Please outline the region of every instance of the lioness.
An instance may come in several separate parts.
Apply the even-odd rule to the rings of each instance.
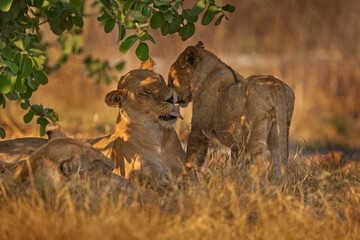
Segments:
[[[179,176],[182,172],[183,166],[185,159],[185,154],[173,126],[177,118],[182,118],[179,109],[181,107],[174,105],[175,96],[171,90],[166,84],[162,76],[147,69],[153,69],[151,60],[142,65],[141,69],[133,70],[123,76],[118,83],[117,90],[112,91],[106,95],[105,100],[108,106],[112,107],[119,108],[119,114],[116,122],[115,139],[112,150],[112,158],[115,162],[116,166],[115,172],[127,179],[142,176],[160,177]]]
[[[266,146],[268,146],[272,156],[277,180],[282,174],[278,154],[280,150],[280,160],[283,165],[286,177],[288,173],[288,140],[289,130],[293,113],[295,97],[293,92],[288,85],[272,76],[264,75],[254,75],[244,79],[230,67],[209,51],[205,50],[203,45],[201,41],[195,46],[189,46],[181,53],[170,69],[168,81],[168,85],[178,93],[178,103],[185,108],[193,99],[193,105],[191,125],[191,131],[188,142],[186,157],[186,168],[190,168],[193,161],[201,167],[205,159],[209,142],[208,135],[214,135],[224,145],[231,149],[232,164],[240,160],[252,159],[259,156],[265,157]]]
[[[19,178],[25,181],[29,179],[42,178],[50,183],[64,183],[72,186],[77,184],[79,179],[88,179],[99,180],[104,184],[114,183],[118,185],[117,187],[125,186],[129,184],[126,179],[123,179],[111,172],[115,166],[112,160],[106,157],[97,150],[93,149],[90,144],[69,138],[59,138],[51,140],[37,149],[28,156],[28,164],[26,159],[10,163],[0,161],[0,167],[4,172],[8,171],[13,173],[15,178]]]
[[[128,179],[137,176],[163,177],[167,178],[171,175],[176,177],[180,175],[185,161],[185,153],[173,127],[177,118],[182,118],[179,110],[179,106],[174,105],[175,96],[172,91],[166,84],[162,76],[153,72],[153,62],[150,58],[148,61],[142,63],[140,69],[133,70],[123,76],[120,80],[118,84],[117,90],[111,92],[106,95],[105,100],[108,106],[119,108],[119,115],[116,122],[116,129],[114,134],[94,139],[90,139],[82,140],[91,144],[94,148],[99,150],[106,156],[112,159],[116,165],[114,172]],[[49,140],[38,138],[24,138],[5,141],[0,141],[0,160],[7,161],[14,161],[29,154]],[[48,132],[49,137],[54,136],[63,136],[63,130],[51,128]]]

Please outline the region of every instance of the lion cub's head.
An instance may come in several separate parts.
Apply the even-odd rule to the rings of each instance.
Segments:
[[[178,96],[178,102],[182,107],[187,107],[188,103],[192,101],[191,86],[191,74],[195,71],[198,64],[203,59],[202,53],[205,52],[203,43],[199,42],[196,46],[190,46],[185,49],[179,56],[176,60],[171,67],[168,78],[168,86],[175,90]],[[201,68],[199,71],[201,72]]]
[[[117,90],[112,91],[106,95],[105,100],[108,106],[120,108],[121,116],[128,118],[129,122],[148,125],[154,122],[157,122],[166,127],[172,127],[176,120],[176,118],[183,118],[179,111],[181,107],[173,105],[176,100],[176,96],[172,90],[167,86],[162,76],[152,71],[152,61],[151,59],[141,65],[141,69],[133,70],[122,76],[118,83]]]

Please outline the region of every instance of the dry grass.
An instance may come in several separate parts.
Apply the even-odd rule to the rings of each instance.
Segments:
[[[235,167],[230,167],[223,163],[225,157],[217,158],[215,153],[207,167],[208,171],[200,173],[198,182],[189,182],[185,188],[163,189],[147,198],[146,191],[142,188],[132,195],[120,194],[118,198],[108,197],[86,188],[72,195],[65,189],[50,191],[44,186],[25,189],[2,179],[0,195],[0,239],[125,239],[358,239],[360,232],[360,171],[358,163],[350,162],[329,172],[321,169],[317,159],[305,158],[309,162],[299,161],[299,154],[291,163],[291,179],[289,184],[280,186],[274,185],[272,173],[266,178],[261,166],[252,166],[247,173],[242,173]]]

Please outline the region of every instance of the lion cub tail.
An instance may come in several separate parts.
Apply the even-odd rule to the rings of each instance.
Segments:
[[[289,149],[288,136],[289,134],[288,121],[287,100],[287,94],[285,89],[281,87],[281,91],[279,88],[279,94],[275,98],[274,106],[276,113],[277,131],[278,137],[278,141],[280,160],[281,165],[284,169],[285,171],[285,175],[288,175],[288,161]]]

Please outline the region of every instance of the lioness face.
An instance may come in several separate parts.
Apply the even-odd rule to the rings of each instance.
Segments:
[[[80,179],[87,179],[100,180],[103,182],[109,182],[111,177],[112,171],[115,166],[112,160],[109,159],[93,148],[89,144],[69,138],[61,138],[52,140],[39,148],[30,155],[29,160],[31,168],[31,172],[34,177],[41,177],[52,182],[75,183]],[[23,179],[29,177],[30,173],[27,165],[24,165],[20,174]]]
[[[191,46],[186,48],[184,52],[182,52],[174,63],[171,67],[168,78],[168,86],[173,89],[177,93],[178,97],[177,103],[179,103],[181,107],[187,107],[188,103],[192,101],[191,86],[191,75],[195,68],[198,61],[198,52],[196,47]]]
[[[176,97],[173,92],[166,84],[162,76],[148,70],[138,69],[129,72],[121,78],[118,84],[118,89],[107,94],[105,98],[107,104],[112,107],[118,107],[123,116],[127,116],[130,122],[143,124],[147,125],[156,122],[166,127],[172,127],[176,121],[177,117],[182,118],[179,111],[180,106],[175,106]]]

